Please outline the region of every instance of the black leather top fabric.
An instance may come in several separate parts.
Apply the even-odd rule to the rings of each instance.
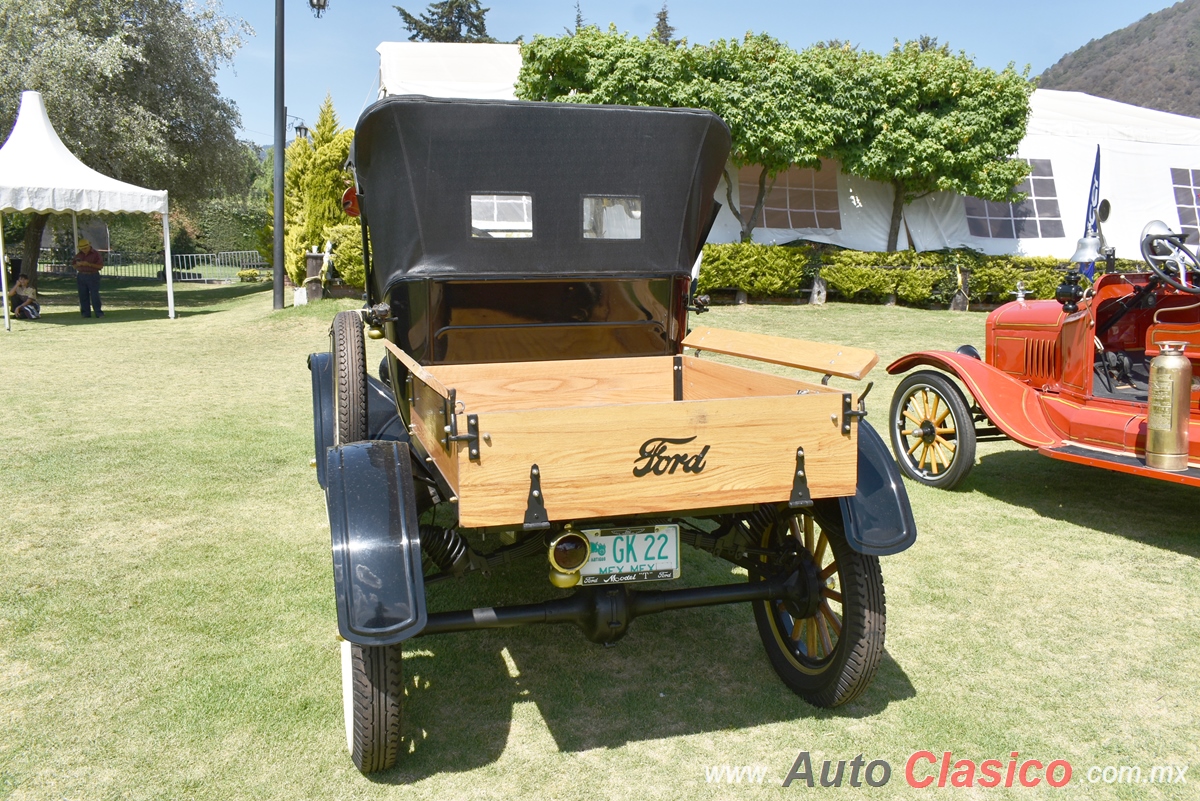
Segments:
[[[715,210],[714,194],[728,157],[731,138],[724,122],[707,110],[671,109],[393,96],[371,105],[358,120],[352,157],[363,215],[369,226],[372,254],[371,285],[379,298],[393,282],[416,279],[668,276],[689,274]],[[532,198],[533,237],[522,239],[472,237],[471,195],[524,194]],[[642,201],[640,239],[584,239],[582,227],[584,196],[638,197]]]

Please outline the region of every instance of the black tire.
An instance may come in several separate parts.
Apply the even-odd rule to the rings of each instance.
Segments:
[[[366,440],[368,436],[367,387],[367,373],[365,363],[365,344],[362,319],[358,312],[344,311],[336,314],[330,330],[331,348],[333,357],[332,370],[334,386],[334,445],[341,445]]]
[[[906,476],[927,486],[951,490],[966,477],[974,466],[976,450],[976,435],[973,418],[963,393],[949,378],[935,371],[920,371],[907,376],[900,384],[893,395],[889,418],[892,447],[901,470]]]
[[[342,666],[344,713],[348,747],[355,765],[362,773],[368,774],[390,769],[396,764],[400,746],[403,691],[401,645],[383,646],[363,646],[342,641]]]
[[[884,651],[886,614],[883,580],[878,557],[863,555],[853,550],[846,540],[838,501],[818,501],[813,511],[796,513],[785,508],[763,523],[761,516],[751,532],[764,548],[786,550],[815,565],[825,578],[822,584],[820,606],[812,617],[795,617],[783,601],[766,601],[753,603],[754,615],[763,645],[774,670],[788,687],[815,707],[831,708],[847,703],[861,694],[873,680]],[[762,576],[751,573],[751,581],[760,580]]]

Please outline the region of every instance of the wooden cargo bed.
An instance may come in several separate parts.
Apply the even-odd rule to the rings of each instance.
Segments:
[[[791,497],[797,468],[797,449],[803,447],[808,490],[813,498],[852,495],[856,484],[857,424],[844,426],[846,409],[856,401],[844,390],[689,356],[672,356],[421,367],[391,343],[387,344],[410,370],[411,430],[418,452],[432,460],[456,497],[462,527],[522,526],[529,505],[532,467],[538,465],[541,496],[549,520],[576,520],[786,501]]]

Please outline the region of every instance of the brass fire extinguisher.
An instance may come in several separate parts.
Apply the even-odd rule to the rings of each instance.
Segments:
[[[1192,378],[1191,362],[1184,354],[1185,342],[1161,342],[1161,354],[1153,359],[1150,366],[1146,451],[1146,463],[1148,467],[1169,471],[1183,471],[1188,469],[1188,438],[1189,412]]]

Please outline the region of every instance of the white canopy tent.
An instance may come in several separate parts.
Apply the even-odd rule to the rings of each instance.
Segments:
[[[1112,202],[1112,213],[1102,230],[1119,257],[1140,259],[1139,238],[1144,224],[1158,218],[1175,230],[1200,230],[1200,119],[1132,106],[1082,93],[1039,89],[1032,94],[1028,128],[1016,155],[1031,162],[1032,178],[1018,189],[1030,196],[1023,203],[991,203],[950,193],[934,193],[906,206],[897,247],[921,250],[967,247],[989,254],[1014,254],[1070,258],[1083,231],[1097,147],[1100,152],[1100,195]],[[841,173],[836,162],[827,162],[820,172],[793,170],[780,176],[767,200],[766,224],[753,230],[755,242],[786,242],[800,238],[866,251],[885,250],[893,196],[892,186]],[[709,238],[714,242],[737,242],[740,229],[732,214],[724,208]],[[742,207],[753,203],[757,170],[742,175],[733,197]],[[725,203],[723,184],[717,198]]]
[[[168,192],[149,190],[108,177],[86,166],[64,145],[51,124],[40,92],[24,91],[22,97],[17,119],[10,135],[0,150],[0,215],[7,212],[57,213],[100,212],[160,213],[162,217],[165,273],[167,285],[169,318],[175,319],[168,211]],[[4,258],[3,239],[0,235],[0,284],[3,288],[5,328],[10,331],[7,276],[7,268],[2,268]],[[78,246],[78,233],[76,227],[75,238]]]

